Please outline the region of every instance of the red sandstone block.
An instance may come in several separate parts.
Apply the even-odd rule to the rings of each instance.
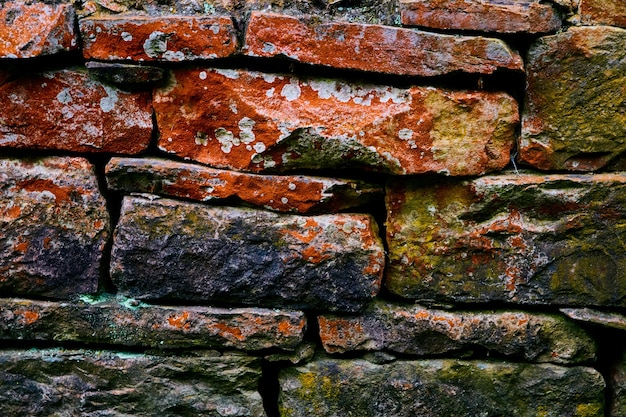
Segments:
[[[80,21],[80,29],[84,41],[83,50],[84,56],[89,59],[151,61],[157,60],[166,61],[177,61],[218,58],[232,55],[237,49],[236,34],[231,17],[222,16],[124,16],[114,15],[94,18],[85,18]]]
[[[75,15],[73,7],[69,4],[50,5],[38,2],[30,4],[20,1],[12,1],[0,5],[0,58],[29,58],[77,49],[78,45],[77,37],[74,31],[74,21]]]
[[[324,79],[309,79],[242,71],[194,68],[174,71],[174,84],[155,92],[154,106],[161,135],[158,145],[163,150],[181,157],[217,167],[256,172],[304,169],[333,169],[352,168],[397,174],[444,173],[451,175],[475,175],[504,168],[508,163],[519,117],[516,102],[507,94],[488,92],[456,92],[430,88],[414,87],[407,89],[360,84],[352,84]]]
[[[48,149],[90,153],[99,152],[108,152],[124,154],[135,154],[146,149],[150,141],[152,132],[150,92],[128,93],[111,86],[102,84],[90,78],[85,71],[62,70],[23,77],[0,85],[0,148]]]
[[[333,67],[394,74],[421,76],[435,76],[459,71],[470,73],[490,74],[499,69],[523,70],[522,58],[507,47],[505,43],[497,39],[444,35],[388,26],[343,22],[320,22],[318,17],[300,18],[271,13],[253,12],[247,28],[244,51],[249,56],[271,57],[281,55],[306,63]]]
[[[609,25],[613,26],[626,27],[626,3],[622,0],[580,0],[579,11],[583,24],[596,25]]]
[[[451,0],[400,0],[400,6],[402,25],[421,26],[430,28],[481,31],[503,33],[542,33],[553,32],[560,28],[562,23],[558,13],[552,5],[539,3],[539,0]]]

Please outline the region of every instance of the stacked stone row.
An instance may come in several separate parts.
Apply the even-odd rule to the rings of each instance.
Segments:
[[[626,212],[626,33],[626,14],[618,1],[436,1],[292,3],[98,0],[77,2],[9,1],[0,6],[0,335],[0,415],[61,415],[370,416],[512,415],[517,416],[626,416],[626,341]]]

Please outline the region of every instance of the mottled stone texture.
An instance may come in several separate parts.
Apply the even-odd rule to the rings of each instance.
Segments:
[[[583,24],[594,25],[605,25],[616,26],[626,28],[626,8],[623,0],[580,0],[579,11],[581,18]]]
[[[159,159],[137,158],[113,158],[106,167],[107,181],[109,188],[120,191],[147,193],[204,201],[221,200],[240,201],[247,205],[258,206],[275,211],[307,213],[333,212],[363,205],[382,197],[382,187],[357,180],[346,180],[298,175],[285,176],[248,174]]]
[[[80,20],[80,28],[83,39],[83,55],[88,59],[150,61],[183,61],[218,58],[232,55],[237,49],[237,41],[232,19],[226,16],[173,16],[114,15],[110,16],[91,17]]]
[[[162,81],[167,71],[162,68],[154,66],[102,62],[90,61],[85,64],[91,74],[107,83],[138,86],[153,84]]]
[[[415,0],[400,0],[400,7],[402,24],[407,25],[439,29],[447,29],[505,33],[543,33],[555,31],[561,27],[561,20],[553,5],[541,3],[537,0]]]
[[[597,310],[589,308],[563,308],[559,310],[572,319],[577,321],[590,323],[606,327],[622,330],[626,330],[626,316],[622,314]]]
[[[355,316],[322,315],[318,317],[321,341],[328,353],[340,353],[362,350],[386,350],[403,354],[432,355],[469,351],[476,348],[529,361],[564,363],[583,363],[595,359],[595,346],[593,340],[581,329],[561,316],[515,311],[497,312],[445,311],[430,309],[418,306],[394,305],[387,302],[379,301],[370,305],[362,314]]]
[[[610,378],[609,386],[612,392],[610,393],[611,402],[608,406],[608,416],[613,417],[622,417],[626,416],[626,352],[616,364],[615,362]]]
[[[541,38],[528,51],[526,98],[522,121],[522,133],[519,149],[520,161],[540,169],[564,169],[578,171],[588,171],[602,168],[626,150],[626,114],[624,110],[626,102],[626,30],[608,27],[574,27],[557,35]]]
[[[180,348],[206,348],[219,349],[232,348],[250,351],[273,348],[292,349],[302,342],[306,321],[303,312],[254,308],[225,309],[194,306],[183,307],[150,305],[130,300],[101,300],[83,296],[78,302],[66,303],[10,299],[0,299],[0,340],[48,340],[146,347],[163,349]]]
[[[271,13],[252,12],[247,29],[244,51],[247,55],[264,57],[285,56],[302,62],[333,67],[402,75],[433,76],[459,72],[490,74],[499,69],[523,70],[522,58],[501,40],[478,37],[466,37],[437,34],[393,27],[336,21],[324,22],[319,16],[295,17]]]
[[[156,91],[154,107],[160,132],[159,146],[163,151],[217,167],[259,172],[322,168],[327,169],[354,168],[398,174],[411,174],[437,172],[453,175],[474,175],[503,168],[508,163],[518,121],[517,104],[510,96],[503,93],[477,92],[455,92],[426,87],[415,87],[408,89],[346,83],[324,79],[309,79],[234,70],[215,70],[196,68],[175,71],[173,84]]]
[[[379,365],[360,360],[319,359],[304,366],[284,370],[280,376],[280,401],[281,417],[341,417],[352,415],[361,417],[466,416],[505,416],[525,417],[548,416],[552,417],[573,416],[603,417],[603,400],[604,382],[601,375],[592,368],[580,367],[567,368],[549,364],[537,365],[491,362],[443,360],[400,361]]]
[[[63,298],[79,293],[95,292],[98,286],[100,263],[109,231],[109,218],[104,199],[100,194],[92,165],[82,158],[49,157],[42,159],[0,159],[0,293],[7,295],[14,294]]]
[[[115,231],[111,267],[112,278],[122,293],[141,299],[163,299],[277,307],[284,306],[339,311],[356,311],[378,293],[384,265],[384,254],[375,223],[370,215],[352,214],[322,215],[314,217],[278,214],[264,211],[230,207],[214,207],[168,200],[136,198],[125,198],[120,221]]]
[[[36,2],[29,4],[23,1],[10,1],[0,3],[0,58],[30,58],[78,49],[78,40],[74,28],[74,8],[69,4],[52,5]]]
[[[626,238],[626,176],[622,174],[576,175],[544,175],[522,174],[490,176],[460,182],[444,181],[432,184],[421,181],[391,181],[387,192],[389,263],[385,284],[391,292],[405,297],[427,300],[470,302],[502,301],[526,304],[556,304],[578,306],[626,306],[626,255],[622,247]]]
[[[146,149],[150,141],[152,132],[150,92],[128,93],[112,86],[100,83],[89,77],[85,71],[61,70],[25,76],[0,85],[0,147],[58,150],[89,153],[100,152],[109,152],[125,154],[136,154]]]
[[[7,416],[109,416],[165,416],[258,417],[265,416],[257,387],[261,373],[259,359],[239,355],[197,354],[175,357],[117,353],[101,351],[63,350],[38,350],[21,351],[5,350],[0,352],[0,414]]]

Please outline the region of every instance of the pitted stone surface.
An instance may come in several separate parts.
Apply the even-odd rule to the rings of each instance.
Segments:
[[[87,59],[149,61],[182,61],[221,58],[232,55],[237,49],[237,41],[232,19],[226,16],[194,16],[172,15],[166,16],[120,15],[105,16],[80,19],[80,28],[83,39],[83,54]]]
[[[394,27],[337,21],[325,22],[318,17],[295,17],[273,13],[253,12],[247,28],[244,53],[251,56],[265,57],[284,56],[306,63],[333,67],[402,75],[425,76],[435,76],[458,72],[490,74],[500,69],[523,71],[523,63],[521,57],[500,40],[478,37],[466,37],[438,34]]]
[[[308,217],[232,207],[214,207],[163,199],[129,197],[124,199],[120,221],[115,231],[111,267],[111,276],[121,293],[140,299],[160,299],[277,307],[308,308],[336,311],[357,311],[379,292],[384,264],[384,253],[375,222],[371,216],[363,214],[339,214]]]
[[[593,340],[581,329],[561,316],[517,311],[490,312],[486,311],[445,311],[410,305],[400,305],[379,301],[369,305],[363,313],[353,316],[322,315],[318,317],[321,340],[327,353],[343,353],[353,351],[390,351],[404,354],[425,355],[453,354],[478,348],[527,361],[562,363],[585,363],[595,359],[595,345]]]
[[[386,272],[386,286],[392,292],[407,298],[471,303],[501,301],[525,304],[554,304],[566,306],[626,306],[626,254],[622,248],[626,238],[626,174],[562,175],[511,174],[488,176],[465,181],[442,181],[438,183],[392,180],[387,187],[387,240],[389,248],[389,265]]]
[[[83,71],[62,70],[21,77],[0,85],[0,148],[19,148],[57,150],[90,153],[110,152],[124,154],[136,154],[146,149],[150,142],[153,128],[150,92],[129,93],[112,86],[98,82]]]
[[[573,27],[565,32],[542,38],[532,45],[528,53],[526,97],[522,120],[522,133],[519,149],[520,161],[543,170],[593,171],[602,168],[626,151],[626,113],[624,109],[626,105],[626,29],[598,26],[594,27]]]
[[[626,28],[626,8],[622,0],[580,0],[579,11],[581,18],[583,24],[592,25],[603,25],[616,26]]]
[[[83,158],[51,157],[42,159],[0,159],[0,292],[4,295],[44,296],[54,298],[66,298],[75,294],[95,292],[98,288],[100,264],[106,241],[109,234],[109,219],[104,198],[100,194],[93,166]]]
[[[488,92],[457,92],[428,87],[400,88],[346,83],[327,79],[308,79],[244,71],[194,68],[175,71],[172,84],[155,92],[154,106],[160,133],[159,146],[161,150],[181,157],[217,167],[257,172],[303,169],[360,169],[398,174],[441,173],[452,175],[475,175],[505,167],[508,163],[518,121],[517,103],[508,94]]]

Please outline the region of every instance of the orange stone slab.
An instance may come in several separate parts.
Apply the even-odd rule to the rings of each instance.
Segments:
[[[247,28],[244,51],[247,55],[263,57],[284,56],[306,63],[333,67],[402,75],[423,76],[434,76],[457,72],[490,74],[500,69],[523,71],[522,58],[501,40],[478,37],[445,35],[387,26],[336,21],[332,22],[320,22],[319,18],[310,17],[306,18],[269,13],[253,12]]]
[[[30,58],[38,56],[54,54],[59,52],[73,50],[78,48],[78,39],[74,29],[74,21],[75,15],[73,7],[69,4],[50,5],[39,2],[28,4],[22,1],[10,1],[0,5],[0,58]]]
[[[626,3],[622,0],[580,0],[579,11],[581,18],[583,24],[594,25],[606,25],[622,27],[626,28]]]
[[[541,3],[537,0],[404,0],[400,0],[401,21],[403,25],[416,26],[439,29],[465,30],[500,33],[542,33],[553,32],[559,29],[562,23],[558,13],[552,5]]]
[[[160,134],[158,146],[163,150],[181,157],[217,167],[256,172],[304,169],[360,169],[398,174],[441,173],[452,175],[474,175],[500,169],[507,165],[519,117],[517,104],[508,94],[488,92],[457,92],[425,87],[401,88],[347,83],[325,79],[309,79],[244,71],[194,68],[174,71],[172,84],[155,92],[154,103]]]
[[[149,92],[128,93],[111,86],[102,84],[89,77],[85,71],[62,70],[23,77],[0,85],[0,148],[19,148],[60,150],[85,153],[108,152],[123,154],[136,154],[146,149],[151,139],[152,131],[152,110]]]
[[[382,187],[360,181],[297,175],[286,176],[249,174],[160,159],[132,158],[112,158],[106,168],[107,181],[109,188],[118,191],[148,193],[203,201],[224,200],[237,202],[281,212],[317,213],[324,212],[334,212],[352,207],[363,205],[382,195]]]
[[[150,61],[178,61],[219,58],[232,55],[237,49],[237,41],[232,19],[226,16],[193,16],[173,15],[167,16],[114,15],[94,18],[85,18],[80,21],[80,29],[83,39],[83,54],[88,59]]]

